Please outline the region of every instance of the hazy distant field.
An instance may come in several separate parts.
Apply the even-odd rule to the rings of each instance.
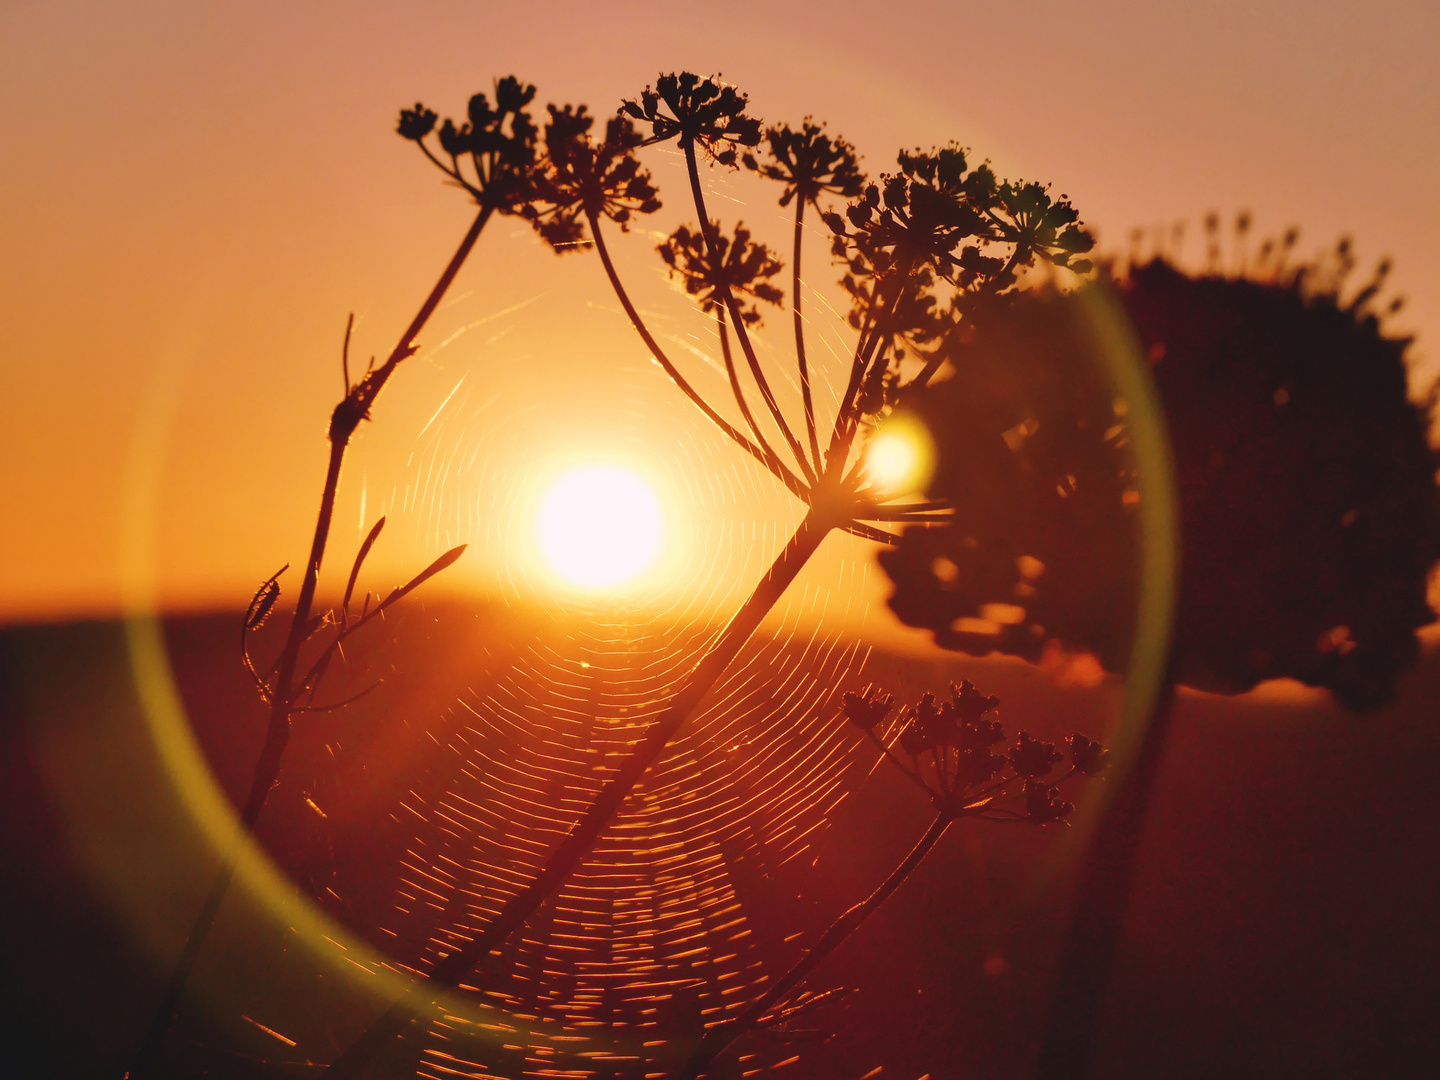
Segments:
[[[1142,878],[1105,1034],[1104,1076],[1417,1076],[1440,1041],[1440,933],[1435,920],[1440,854],[1440,660],[1432,648],[1393,709],[1356,719],[1314,699],[1183,697],[1144,854]],[[206,885],[212,868],[161,779],[136,706],[119,626],[92,623],[5,630],[2,774],[6,1076],[93,1076],[115,1067],[139,1037],[160,970],[146,953],[156,927],[188,920],[184,902],[132,883],[118,896],[126,865],[174,843],[176,874]],[[261,841],[302,891],[357,935],[408,960],[424,951],[407,853],[466,843],[440,811],[497,774],[502,748],[480,719],[532,694],[558,694],[556,709],[623,715],[686,654],[662,632],[498,608],[415,607],[388,624],[392,632],[354,656],[353,689],[380,673],[385,683],[351,708],[304,719],[259,831]],[[881,915],[826,965],[816,986],[854,985],[858,993],[807,1018],[804,1044],[759,1043],[751,1068],[802,1056],[775,1075],[856,1080],[861,1076],[998,1078],[1024,1075],[1041,1019],[1046,972],[1060,933],[1069,860],[1084,838],[1084,825],[1052,833],[972,821],[956,829]],[[770,717],[754,742],[719,745],[705,720],[662,768],[718,779],[705,796],[728,823],[712,842],[749,932],[721,962],[754,979],[793,958],[803,937],[878,881],[924,826],[926,808],[841,732],[822,771],[787,795],[806,836],[767,829],[765,802],[755,791],[732,798],[723,779],[751,775],[718,754],[805,756],[785,740],[803,714],[820,730],[832,720],[805,664],[853,684],[874,679],[910,697],[965,675],[1001,697],[1005,724],[1054,738],[1076,729],[1100,735],[1117,703],[1117,688],[1060,689],[1047,674],[1012,663],[956,662],[950,667],[872,654],[857,676],[845,643],[761,642],[720,695],[734,714]],[[208,979],[273,989],[261,999],[184,1013],[170,1052],[174,1076],[312,1075],[365,1017],[346,1016],[299,962],[284,930],[258,930],[239,916],[222,926]],[[218,782],[234,798],[247,782],[265,720],[237,662],[237,616],[173,619],[165,627],[178,684]],[[545,674],[550,669],[582,672],[571,685]],[[634,652],[637,672],[626,673],[622,638]]]

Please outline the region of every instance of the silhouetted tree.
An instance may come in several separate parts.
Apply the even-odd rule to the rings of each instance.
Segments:
[[[1352,709],[1382,704],[1419,653],[1415,630],[1436,620],[1426,600],[1429,572],[1440,555],[1440,458],[1427,442],[1427,412],[1407,398],[1406,340],[1386,337],[1374,305],[1389,266],[1347,302],[1340,297],[1353,260],[1344,242],[1330,264],[1269,268],[1268,279],[1189,274],[1159,259],[1091,289],[1114,290],[1148,359],[1170,434],[1180,517],[1180,581],[1166,682],[1136,761],[1100,826],[1081,873],[1070,944],[1057,981],[1052,1025],[1041,1059],[1040,1076],[1071,1079],[1088,1073],[1095,1021],[1130,887],[1140,827],[1166,734],[1175,683],[1233,694],[1282,675],[1330,689]],[[911,529],[879,559],[896,586],[890,605],[906,623],[931,629],[940,645],[980,655],[997,651],[1036,660],[1049,642],[1092,653],[1111,671],[1125,671],[1134,643],[1139,550],[1137,466],[1128,445],[1127,404],[1113,397],[1087,307],[1102,300],[1091,290],[1067,296],[1052,290],[998,299],[974,313],[967,338],[952,351],[958,375],[909,401],[935,438],[939,462],[929,494],[954,502],[955,518],[943,528]]]

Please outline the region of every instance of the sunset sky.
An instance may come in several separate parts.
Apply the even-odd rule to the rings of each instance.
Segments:
[[[469,95],[511,72],[538,86],[538,102],[587,102],[602,117],[667,70],[720,73],[750,95],[753,114],[772,122],[813,116],[855,143],[872,175],[892,166],[896,149],[958,141],[1008,176],[1054,182],[1113,252],[1125,250],[1132,230],[1190,222],[1186,257],[1199,259],[1201,215],[1252,210],[1260,236],[1299,224],[1306,254],[1353,234],[1364,267],[1392,255],[1395,289],[1409,300],[1394,329],[1416,335],[1421,374],[1440,372],[1440,218],[1434,203],[1440,148],[1440,8],[1432,2],[1180,2],[850,3],[603,4],[140,2],[120,5],[49,0],[0,6],[0,142],[6,198],[0,204],[0,434],[7,464],[0,479],[0,620],[114,613],[128,599],[184,608],[243,603],[260,579],[304,554],[325,463],[324,424],[341,391],[339,352],[347,313],[356,313],[354,357],[387,353],[470,222],[470,206],[393,130],[398,109],[420,100],[445,115],[461,115]],[[704,429],[644,353],[589,254],[557,258],[510,218],[488,228],[450,296],[363,430],[345,478],[329,573],[339,575],[376,513],[392,515],[373,564],[372,586],[387,586],[455,543],[474,545],[438,591],[539,591],[528,528],[547,478],[572,463],[619,462],[653,479],[662,503],[696,516],[677,526],[667,571],[722,599],[758,573],[797,509]],[[653,222],[616,241],[637,296],[671,343],[709,347],[704,324],[666,282],[649,234],[691,219],[677,157],[649,153],[666,205]],[[782,252],[789,240],[770,189],[715,171],[719,215],[743,218]],[[811,597],[867,575],[864,545],[836,540],[807,580]],[[819,236],[805,265],[819,286],[833,277]],[[691,356],[707,390],[724,382]],[[781,356],[785,320],[766,320]],[[844,345],[839,324],[819,337]]]

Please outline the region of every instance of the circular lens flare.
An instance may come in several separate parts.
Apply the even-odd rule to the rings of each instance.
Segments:
[[[548,566],[565,582],[587,589],[606,589],[629,582],[653,564],[661,549],[665,531],[660,503],[652,487],[636,473],[614,465],[592,465],[569,470],[553,482],[542,497],[537,518],[537,538],[541,553]]]
[[[865,471],[870,483],[889,495],[896,496],[917,492],[925,487],[933,473],[934,459],[933,441],[924,425],[913,417],[901,415],[887,419],[870,440],[865,449]]]

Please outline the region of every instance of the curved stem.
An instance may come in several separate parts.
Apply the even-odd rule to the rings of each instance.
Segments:
[[[795,495],[808,503],[809,497],[805,487],[773,454],[767,455],[764,449],[752,441],[717,413],[689,383],[669,359],[651,334],[629,297],[616,271],[599,227],[598,215],[588,214],[588,219],[594,244],[608,278],[630,321],[657,362],[682,392],[725,434],[763,465]]]
[[[905,386],[905,390],[918,390],[926,387],[946,358],[945,349],[938,349],[927,357],[924,367],[910,383]]]
[[[890,546],[896,544],[898,536],[859,521],[853,521],[842,528],[847,532],[859,538]]]
[[[328,436],[331,444],[327,470],[309,556],[285,644],[277,663],[277,677],[271,701],[266,737],[240,817],[246,830],[253,830],[278,776],[291,731],[291,721],[299,691],[295,679],[300,650],[306,640],[320,568],[331,527],[341,471],[349,439],[400,362],[415,351],[415,339],[433,313],[476,242],[493,210],[483,207],[418,312],[383,365],[371,371],[349,391],[333,411]],[[234,875],[233,854],[227,856],[187,938],[175,970],[165,988],[144,1039],[127,1072],[128,1080],[141,1080],[153,1069],[159,1050],[203,943],[211,930]]]
[[[812,459],[817,473],[822,467],[806,352],[803,326],[801,289],[802,285],[801,266],[803,231],[803,212],[807,200],[802,193],[796,193],[796,214],[794,230],[792,270],[792,309],[797,361],[800,380],[807,435]]]
[[[725,308],[716,306],[717,329],[723,360],[734,398],[743,416],[760,445],[772,458],[777,456],[760,429],[748,404],[739,380],[728,338]]]
[[[869,322],[858,343],[849,382],[837,411],[830,444],[827,450],[827,468],[843,467],[860,418],[856,406],[858,395],[876,352],[888,328],[893,322],[907,279],[915,267],[912,262],[904,265],[892,279],[895,283],[890,297],[884,302],[880,317]],[[879,356],[885,356],[883,347]]]
[[[813,946],[764,994],[753,1002],[735,1019],[710,1028],[679,1075],[679,1080],[695,1080],[714,1058],[738,1038],[754,1028],[761,1019],[831,953],[849,937],[908,877],[940,839],[954,819],[949,813],[941,812],[935,818],[923,836],[877,889],[864,900],[850,908],[831,924]]]
[[[811,467],[803,449],[791,430],[773,394],[755,353],[735,298],[728,286],[723,286],[719,289],[754,380],[771,415],[807,480],[813,484],[817,474]],[[682,140],[692,193],[700,219],[702,232],[712,261],[718,267],[721,262],[717,229],[707,214],[700,182],[693,140]]]
[[[689,674],[669,704],[630,751],[588,809],[571,828],[530,884],[510,898],[484,931],[455,950],[384,1013],[328,1069],[332,1080],[350,1077],[386,1043],[436,1000],[435,987],[453,987],[530,919],[543,903],[562,886],[615,816],[633,788],[705,696],[836,523],[821,519],[813,509],[712,647]]]
[[[919,772],[908,767],[897,757],[893,753],[890,747],[871,728],[865,731],[870,740],[882,751],[884,758],[899,769],[923,790],[929,797],[934,798],[936,794],[925,781]]]
[[[829,452],[839,464],[848,460],[850,450],[862,418],[859,402],[859,392],[864,383],[874,372],[875,366],[885,364],[889,344],[877,328],[859,368],[861,379],[853,379],[847,390],[846,401],[836,418],[836,426]],[[863,467],[863,462],[857,462],[850,478],[856,480]]]
[[[1080,868],[1067,940],[1052,987],[1046,1028],[1035,1073],[1036,1080],[1084,1080],[1092,1074],[1100,1015],[1121,938],[1137,872],[1140,843],[1148,809],[1158,777],[1174,716],[1175,688],[1172,666],[1162,687],[1135,761],[1102,815]]]

